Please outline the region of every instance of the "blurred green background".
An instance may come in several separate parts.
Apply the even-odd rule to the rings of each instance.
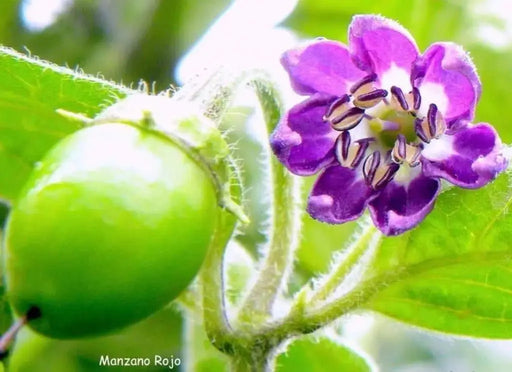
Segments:
[[[505,0],[389,0],[382,2],[367,0],[352,1],[334,0],[84,0],[1,0],[0,5],[0,43],[53,62],[136,87],[142,79],[157,91],[178,86],[206,66],[224,63],[234,69],[255,65],[270,69],[280,84],[287,102],[296,101],[278,64],[279,53],[303,39],[321,36],[346,41],[347,27],[352,16],[359,13],[375,13],[397,20],[412,32],[422,50],[435,41],[455,41],[469,51],[478,69],[483,85],[483,93],[477,112],[477,120],[493,123],[506,143],[512,143],[512,127],[509,123],[506,109],[512,107],[512,95],[509,88],[512,77],[512,19],[506,17],[512,13],[512,2]],[[48,371],[51,364],[51,371],[93,371],[103,369],[97,366],[100,354],[119,356],[174,355],[184,361],[179,369],[193,371],[221,371],[226,367],[222,358],[208,347],[196,323],[171,307],[117,335],[84,341],[54,341],[26,332],[20,336],[10,363],[13,371]],[[382,371],[512,371],[512,343],[501,341],[472,341],[429,334],[372,314],[357,314],[339,323],[338,330],[370,355]],[[265,238],[264,231],[267,207],[261,202],[267,193],[266,176],[260,167],[268,153],[264,140],[258,131],[259,121],[253,101],[242,99],[227,117],[224,124],[237,144],[236,156],[242,160],[247,188],[246,198],[253,223],[237,238],[251,257],[256,258]],[[323,225],[305,216],[296,270],[289,288],[291,293],[309,278],[326,270],[333,253],[343,248],[345,240],[356,227],[353,223],[337,226]],[[197,334],[194,339],[181,337],[187,328],[187,334]],[[306,196],[312,179],[303,190]]]

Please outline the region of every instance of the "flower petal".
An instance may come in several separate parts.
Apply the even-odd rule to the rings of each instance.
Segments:
[[[371,201],[369,205],[370,214],[376,226],[386,235],[398,235],[414,227],[421,222],[432,209],[440,187],[440,181],[436,179],[426,177],[419,172],[416,177],[407,183],[403,183],[392,181],[382,190],[378,197]]]
[[[456,185],[467,188],[477,188],[483,186],[495,178],[499,172],[503,171],[507,165],[507,161],[503,155],[501,140],[493,127],[485,123],[481,123],[474,125],[470,124],[452,134],[445,134],[440,139],[431,141],[422,152],[422,164],[425,175],[433,177],[442,177]]]
[[[340,96],[348,92],[350,85],[363,77],[365,73],[357,68],[352,61],[350,54],[346,46],[339,42],[321,39],[313,41],[304,47],[290,50],[283,54],[281,62],[289,74],[293,88],[297,93],[305,95],[310,95],[318,92],[338,96]]]
[[[305,176],[314,174],[334,160],[334,144],[339,133],[332,129],[329,123],[323,121],[323,116],[326,112],[329,105],[335,98],[334,97],[317,94],[293,107],[281,120],[276,129],[270,137],[271,148],[280,161],[292,172],[298,175]]]
[[[307,209],[309,214],[314,218],[321,221],[333,224],[343,223],[357,218],[363,214],[369,200],[375,195],[375,191],[368,186],[362,176],[360,171],[340,166],[336,164],[329,167],[319,176],[309,196]]]
[[[374,72],[381,77],[388,71],[397,68],[403,70],[409,75],[413,63],[419,54],[417,46],[413,38],[408,31],[396,22],[380,16],[359,15],[354,17],[349,27],[349,46],[357,66],[368,72]]]
[[[449,127],[454,123],[460,120],[473,120],[475,107],[481,92],[481,84],[475,68],[469,56],[458,44],[444,42],[432,44],[414,64],[411,79],[414,85],[420,90],[422,101],[421,113],[425,114],[429,104],[435,103],[445,118]]]

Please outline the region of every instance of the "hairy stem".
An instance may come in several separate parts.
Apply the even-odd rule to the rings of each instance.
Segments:
[[[203,265],[201,273],[201,280],[203,299],[203,308],[204,324],[207,335],[212,344],[220,350],[228,353],[232,353],[232,331],[226,316],[224,292],[223,263],[223,259],[226,245],[233,233],[236,221],[236,217],[227,211],[222,210],[218,212],[217,223],[217,229],[214,235]]]
[[[266,362],[263,360],[257,360],[245,359],[241,357],[237,356],[232,358],[230,368],[232,372],[264,372],[265,370]]]
[[[264,320],[271,312],[274,301],[280,288],[285,281],[289,266],[293,263],[294,242],[297,231],[295,222],[297,214],[294,195],[295,185],[294,179],[282,169],[277,169],[273,163],[272,172],[276,181],[276,186],[273,195],[274,214],[273,217],[274,222],[268,252],[257,280],[255,284],[252,288],[240,312],[242,321],[246,320],[253,322],[259,319]]]
[[[272,186],[271,206],[272,210],[272,220],[269,243],[267,249],[267,253],[257,279],[249,293],[239,313],[239,319],[242,323],[254,325],[265,321],[271,313],[275,299],[286,280],[294,261],[294,253],[300,226],[299,189],[299,181],[271,154],[269,161],[270,182]],[[273,131],[281,115],[281,107],[277,92],[275,92],[270,84],[261,79],[253,82],[261,104],[265,119],[268,134]]]
[[[283,321],[261,330],[258,334],[251,335],[254,338],[259,338],[267,342],[266,348],[270,349],[276,346],[289,337],[294,335],[311,333],[349,312],[359,308],[366,303],[376,294],[391,283],[396,281],[406,272],[397,270],[395,271],[386,273],[361,282],[356,288],[344,296],[314,309],[308,310],[304,313],[294,313]]]
[[[373,237],[378,233],[374,226],[370,224],[362,231],[358,239],[351,244],[347,249],[347,253],[327,276],[324,282],[314,293],[310,300],[310,304],[312,305],[325,300],[336,291],[343,282],[348,274],[352,271],[366,251]]]

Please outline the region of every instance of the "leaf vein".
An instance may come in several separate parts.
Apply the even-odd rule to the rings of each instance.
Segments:
[[[512,318],[505,318],[491,317],[477,314],[472,312],[468,309],[464,310],[457,309],[449,307],[416,300],[408,298],[398,297],[387,297],[383,299],[378,299],[377,302],[397,302],[408,303],[412,305],[416,305],[423,306],[440,310],[454,313],[463,318],[473,317],[473,318],[501,323],[512,323]]]

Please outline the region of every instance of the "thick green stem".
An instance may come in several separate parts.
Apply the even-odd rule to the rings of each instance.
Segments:
[[[272,193],[271,197],[272,219],[269,243],[262,267],[255,283],[248,295],[239,313],[239,320],[243,323],[253,326],[265,321],[271,313],[275,299],[286,280],[294,261],[294,251],[297,244],[300,225],[299,191],[299,181],[271,154],[269,161],[270,181]],[[277,94],[269,83],[264,80],[258,80],[253,82],[260,100],[266,123],[268,135],[273,131],[281,115],[281,109]]]
[[[230,368],[232,372],[264,372],[266,369],[266,359],[254,360],[250,358],[246,359],[240,356],[234,356],[231,360]]]
[[[270,313],[276,296],[284,282],[289,268],[293,262],[293,254],[297,231],[296,230],[297,208],[294,195],[296,189],[294,178],[273,160],[272,172],[277,186],[274,191],[273,196],[274,213],[273,218],[274,222],[268,252],[257,280],[247,297],[240,313],[240,320],[252,322],[264,321]]]
[[[343,282],[348,274],[353,270],[367,250],[371,241],[376,234],[379,234],[373,225],[368,225],[361,233],[358,239],[355,241],[347,248],[348,252],[337,264],[334,268],[327,276],[324,282],[314,293],[309,302],[313,306],[317,303],[325,300],[336,291]]]
[[[250,361],[237,357],[233,357],[231,361],[230,368],[231,372],[252,372],[252,367],[250,363]]]
[[[236,221],[236,217],[227,211],[221,210],[218,215],[217,229],[212,239],[211,245],[204,262],[201,273],[201,280],[203,299],[203,308],[204,324],[209,340],[220,350],[228,353],[232,353],[232,331],[230,326],[226,317],[224,291],[223,264],[223,259],[226,245],[233,233]]]

